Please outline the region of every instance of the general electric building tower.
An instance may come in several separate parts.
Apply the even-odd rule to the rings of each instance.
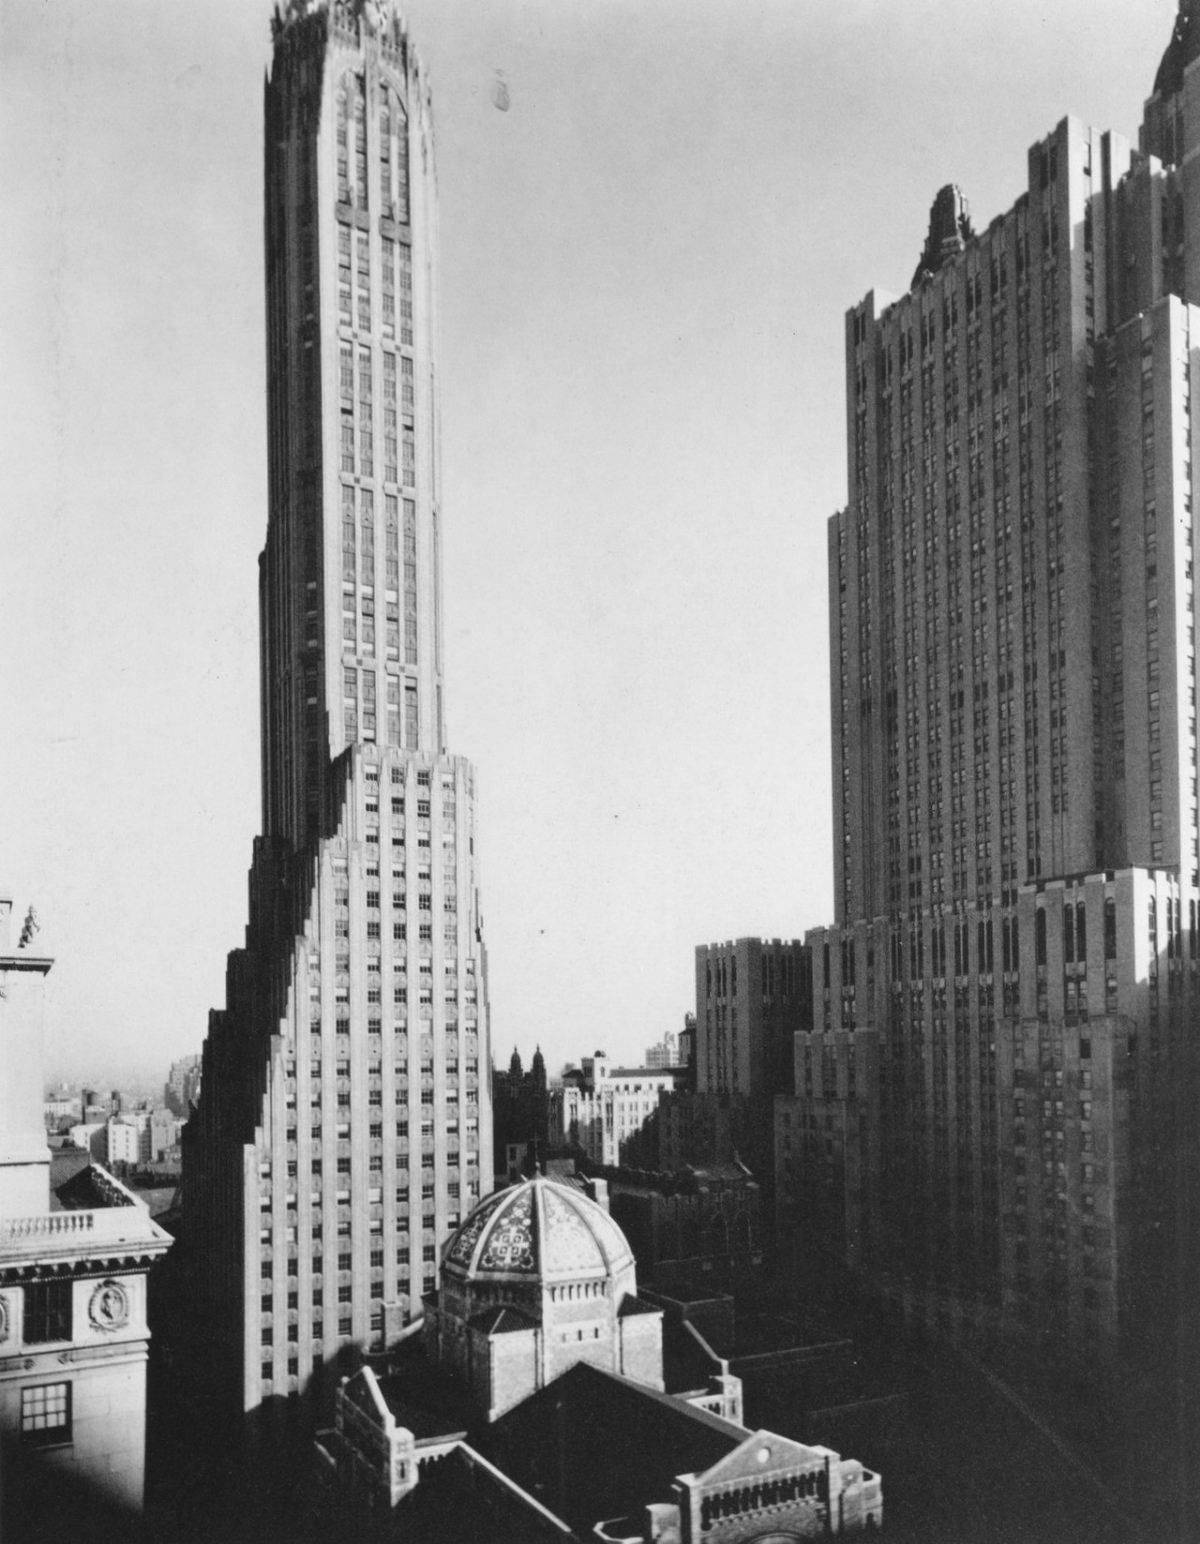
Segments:
[[[436,364],[436,198],[429,85],[401,24],[381,5],[295,1],[274,18],[274,55],[265,91],[265,152],[269,514],[260,570],[263,835],[254,844],[246,945],[229,956],[226,1007],[211,1014],[199,1111],[188,1127],[184,1186],[201,1327],[213,1366],[231,1372],[227,1395],[246,1413],[279,1396],[305,1396],[346,1349],[380,1347],[420,1312],[421,1296],[434,1288],[439,1247],[492,1184],[487,998],[476,869],[475,782],[471,764],[446,750],[443,713],[440,448]]]

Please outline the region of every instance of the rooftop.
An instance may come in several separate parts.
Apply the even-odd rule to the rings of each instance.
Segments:
[[[420,1484],[399,1504],[394,1517],[394,1537],[408,1544],[443,1544],[447,1540],[486,1540],[488,1544],[539,1544],[543,1541],[560,1541],[572,1538],[569,1528],[470,1447],[461,1445],[445,1457],[423,1467]]]
[[[443,1269],[471,1280],[531,1280],[561,1281],[622,1273],[632,1268],[633,1258],[623,1234],[603,1207],[588,1198],[580,1188],[538,1174],[485,1199],[469,1216],[449,1243],[443,1258]]]
[[[585,1537],[599,1519],[627,1514],[632,1497],[640,1503],[670,1499],[672,1479],[681,1474],[704,1471],[731,1452],[749,1435],[744,1428],[615,1374],[581,1362],[502,1417],[480,1439],[489,1457]]]
[[[170,1237],[152,1221],[147,1207],[84,1152],[64,1151],[51,1154],[49,1210],[28,1216],[0,1218],[0,1268],[11,1272],[41,1265],[54,1266],[85,1256],[147,1259],[168,1247]]]

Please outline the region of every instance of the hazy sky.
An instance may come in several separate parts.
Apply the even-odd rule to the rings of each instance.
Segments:
[[[842,315],[867,289],[905,290],[938,187],[958,181],[981,228],[1023,191],[1026,150],[1066,113],[1134,137],[1176,7],[1166,0],[418,0],[406,14],[433,81],[441,200],[448,737],[480,770],[482,875],[496,1058],[541,1043],[551,1067],[600,1047],[631,1060],[692,1008],[693,946],[743,934],[795,936],[832,915],[825,523],[845,497]],[[50,1064],[87,1075],[153,1072],[202,1044],[208,1008],[223,1001],[225,953],[242,939],[252,839],[259,827],[256,569],[266,519],[260,137],[270,6],[251,0],[0,0],[3,505],[0,886],[38,907],[50,952]],[[507,113],[491,102],[497,70],[510,91]]]

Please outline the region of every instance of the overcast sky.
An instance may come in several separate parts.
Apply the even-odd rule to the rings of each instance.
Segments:
[[[551,1068],[599,1047],[630,1061],[693,1006],[693,946],[737,935],[795,936],[832,916],[825,520],[845,500],[842,315],[867,289],[905,290],[939,186],[960,183],[979,229],[1023,191],[1027,148],[1067,113],[1134,137],[1176,7],[1165,0],[416,0],[406,14],[433,81],[441,200],[448,738],[480,770],[482,878],[496,1058],[541,1044]],[[260,135],[270,7],[250,0],[0,0],[3,270],[0,887],[37,906],[55,963],[47,1000],[51,1068],[116,1080],[198,1049],[246,920],[246,875],[259,822],[256,570],[266,522]],[[497,71],[508,85],[509,111],[492,105]]]

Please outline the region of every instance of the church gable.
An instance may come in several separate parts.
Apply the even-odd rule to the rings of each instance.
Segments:
[[[394,1419],[380,1390],[376,1376],[370,1367],[362,1367],[342,1384],[341,1393],[346,1405],[351,1406],[374,1422],[379,1428],[386,1429],[394,1424]]]
[[[827,1448],[806,1446],[768,1431],[761,1430],[750,1435],[727,1455],[707,1470],[694,1476],[694,1484],[706,1490],[714,1486],[736,1485],[743,1481],[754,1481],[819,1470],[824,1473],[828,1460],[837,1458]]]

